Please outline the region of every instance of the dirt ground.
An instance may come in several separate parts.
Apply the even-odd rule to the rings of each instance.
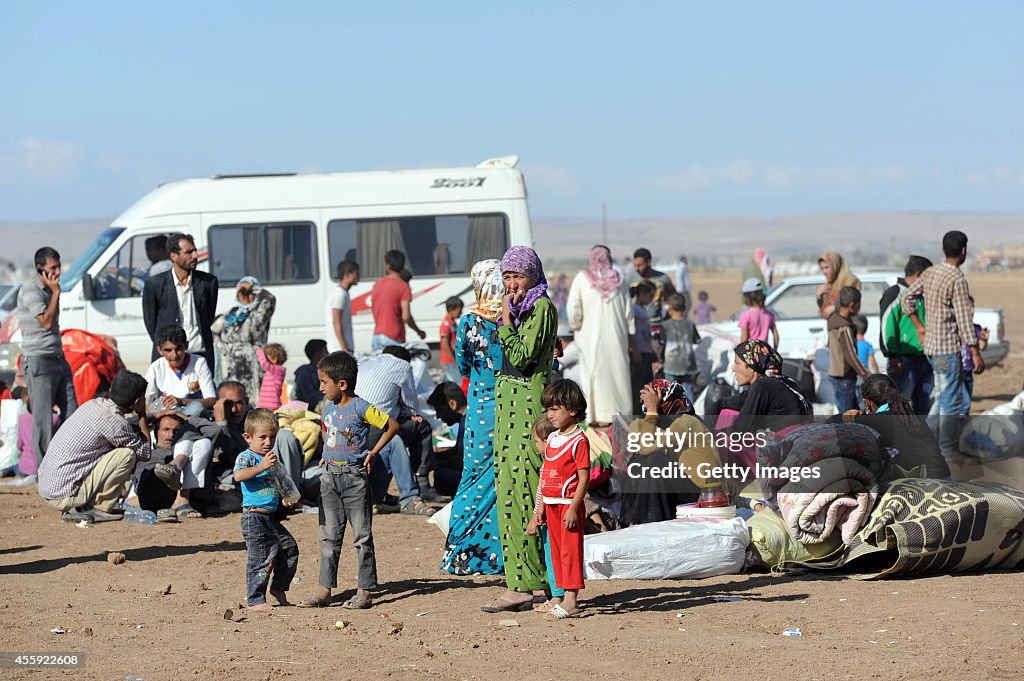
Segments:
[[[173,525],[137,526],[110,522],[83,529],[61,522],[32,489],[0,488],[0,652],[76,652],[85,655],[84,669],[4,669],[3,679],[162,679],[392,678],[487,679],[511,676],[526,679],[597,678],[620,679],[690,678],[703,680],[770,679],[1022,679],[1024,600],[1020,573],[995,573],[868,582],[821,574],[746,575],[700,580],[652,581],[591,581],[583,595],[590,617],[551,624],[534,613],[487,615],[478,608],[500,592],[495,578],[453,578],[437,571],[443,540],[436,528],[413,516],[377,516],[374,525],[382,590],[371,610],[277,608],[266,615],[243,610],[245,553],[237,515]],[[970,283],[980,304],[1005,307],[1013,356],[978,379],[976,410],[1004,400],[1020,391],[1024,368],[1024,299],[1008,292],[1020,291],[1023,275],[973,276]],[[318,563],[316,514],[301,514],[286,521],[302,551],[292,598],[301,598],[316,585]],[[730,314],[736,277],[697,275],[694,284],[709,291],[721,314]],[[346,545],[340,571],[344,598],[350,594],[355,571],[351,548]],[[124,552],[128,561],[117,566],[106,560],[109,551]],[[800,627],[800,638],[781,636],[786,627]],[[514,619],[518,626],[502,626],[503,619]],[[743,601],[715,601],[723,595]]]

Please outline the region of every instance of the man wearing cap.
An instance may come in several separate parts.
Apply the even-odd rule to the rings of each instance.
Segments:
[[[744,281],[741,291],[744,303],[748,307],[739,316],[738,323],[741,333],[740,343],[750,339],[759,340],[767,343],[770,333],[772,336],[772,344],[774,348],[778,349],[779,336],[775,321],[774,313],[765,308],[765,300],[764,285],[760,279],[752,277]]]

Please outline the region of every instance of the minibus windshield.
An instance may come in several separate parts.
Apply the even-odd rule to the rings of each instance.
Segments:
[[[100,257],[124,230],[124,227],[112,227],[103,231],[74,262],[71,266],[64,270],[61,277],[61,289],[65,292],[70,291],[82,278],[86,272]]]

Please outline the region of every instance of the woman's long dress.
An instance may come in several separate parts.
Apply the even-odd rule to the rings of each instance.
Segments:
[[[250,402],[254,403],[258,400],[261,381],[263,373],[255,350],[266,345],[271,319],[276,307],[276,298],[265,289],[260,292],[256,304],[243,321],[227,327],[223,316],[214,321],[213,329],[215,345],[220,354],[221,372],[222,381],[233,380],[243,384]]]
[[[580,360],[578,373],[581,378],[581,385],[588,402],[587,419],[589,423],[611,423],[617,413],[628,414],[632,411],[631,383],[629,365],[629,336],[635,332],[632,307],[625,285],[606,299],[592,286],[583,273],[579,273],[575,278],[570,289],[567,306],[569,326],[575,330],[574,344],[578,346]]]
[[[526,535],[526,527],[532,516],[542,457],[533,443],[532,424],[544,412],[539,399],[549,381],[557,332],[557,314],[554,304],[548,298],[541,298],[519,326],[505,325],[498,328],[498,335],[503,353],[501,369],[496,382],[496,419],[494,443],[498,520],[507,586],[510,590],[525,592],[547,588],[547,582],[543,550],[540,535]]]
[[[482,574],[500,574],[504,568],[498,530],[494,465],[495,373],[501,363],[501,353],[496,324],[474,314],[466,313],[460,322],[456,338],[455,355],[460,372],[470,379],[467,409],[465,414],[463,443],[464,455],[462,478],[453,500],[448,536],[440,568],[457,575]]]

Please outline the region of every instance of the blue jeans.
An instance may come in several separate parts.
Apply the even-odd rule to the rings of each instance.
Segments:
[[[932,404],[932,392],[934,384],[934,376],[931,364],[924,355],[893,355],[889,361],[888,375],[893,379],[903,397],[911,401],[915,413],[921,415],[929,414]]]
[[[974,374],[965,370],[963,373],[963,382],[964,386],[961,410],[960,413],[965,416],[969,415],[973,396],[974,380]]]
[[[396,436],[379,452],[378,459],[370,472],[370,483],[372,495],[375,503],[382,503],[386,496],[390,480],[393,475],[399,491],[400,504],[404,506],[420,496],[420,490],[412,470],[409,454],[401,439]]]
[[[856,378],[845,379],[830,376],[829,378],[833,388],[833,401],[838,413],[842,414],[849,410],[859,408],[857,397],[857,383]]]
[[[381,351],[384,347],[392,345],[402,345],[402,343],[383,334],[376,334],[372,336],[371,345],[371,349],[374,351]]]
[[[462,381],[462,377],[456,364],[452,363],[453,364],[441,364],[441,368],[444,376],[444,380],[461,386]]]
[[[940,355],[935,355],[928,358],[933,370],[934,378],[933,396],[934,400],[928,415],[930,428],[937,430],[940,452],[947,458],[957,452],[964,394],[964,376],[961,353],[958,352]]]
[[[266,603],[266,594],[268,586],[276,591],[286,592],[289,588],[296,571],[298,559],[298,548],[294,538],[272,514],[249,510],[242,512],[241,527],[247,550],[246,573],[247,603],[251,606]]]

